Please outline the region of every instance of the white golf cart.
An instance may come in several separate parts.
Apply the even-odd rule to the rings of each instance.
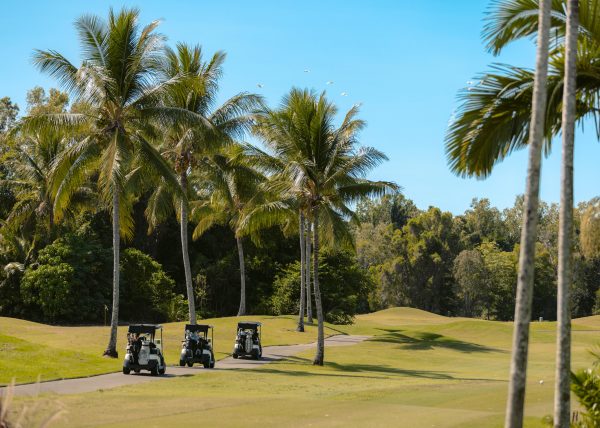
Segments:
[[[186,324],[179,363],[182,367],[187,364],[190,368],[195,363],[202,363],[204,368],[214,368],[215,364],[215,360],[213,351],[214,335],[213,326],[200,324]],[[211,338],[209,338],[209,330]]]
[[[153,375],[164,374],[166,370],[166,365],[164,359],[162,345],[162,326],[151,324],[133,324],[128,327],[126,354],[123,365],[123,373],[128,374],[133,370],[136,374],[143,370],[147,370]],[[157,330],[160,330],[160,339],[156,337]]]
[[[261,322],[246,321],[248,322],[238,322],[236,339],[232,356],[235,359],[242,356],[249,356],[254,359],[259,359],[262,357],[261,334]]]

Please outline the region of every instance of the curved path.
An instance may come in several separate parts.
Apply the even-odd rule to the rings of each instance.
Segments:
[[[106,374],[82,378],[67,379],[14,386],[14,395],[35,395],[41,393],[72,394],[83,393],[129,385],[144,383],[177,377],[188,376],[211,372],[211,370],[195,366],[191,368],[175,366],[167,366],[167,374],[160,376],[152,376],[148,374],[138,374],[124,375],[120,372]],[[214,370],[249,369],[254,369],[273,361],[277,361],[315,347],[316,343],[306,344],[264,347],[262,359],[258,360],[244,359],[235,359],[228,357],[218,361]],[[371,336],[343,335],[336,335],[325,339],[326,346],[348,346],[358,344]],[[0,395],[4,392],[5,388],[0,388]]]

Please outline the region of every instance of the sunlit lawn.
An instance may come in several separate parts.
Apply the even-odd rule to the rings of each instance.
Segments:
[[[63,327],[46,325],[10,318],[0,317],[0,385],[9,383],[14,376],[17,383],[35,382],[39,375],[43,381],[53,379],[85,376],[121,370],[125,347],[127,327],[120,327],[118,335],[119,342],[118,346],[119,356],[118,360],[101,357],[108,341],[109,327]],[[243,319],[260,321],[264,323],[263,344],[267,346],[314,342],[316,338],[316,328],[308,325],[304,334],[295,331],[295,317],[289,316],[275,317],[265,316],[233,317],[198,321],[215,325],[215,358],[220,359],[230,354],[233,348],[237,322]],[[185,323],[166,323],[164,327],[164,345],[166,361],[169,365],[178,363],[184,327]],[[327,335],[338,333],[327,328]]]
[[[359,317],[355,325],[340,327],[343,332],[374,335],[370,341],[352,347],[326,348],[326,367],[311,366],[312,351],[307,351],[288,361],[272,363],[255,370],[215,371],[197,376],[173,379],[81,395],[57,397],[69,412],[59,425],[70,426],[181,426],[188,425],[225,426],[394,426],[419,427],[501,427],[503,421],[512,330],[509,323],[492,322],[441,317],[411,309],[393,309]],[[554,323],[533,323],[526,407],[527,427],[541,426],[541,417],[551,413],[554,370]],[[573,368],[585,367],[592,361],[586,350],[599,341],[600,316],[575,321],[573,337]],[[293,319],[279,319],[281,323],[293,325]],[[287,337],[282,331],[280,340]]]

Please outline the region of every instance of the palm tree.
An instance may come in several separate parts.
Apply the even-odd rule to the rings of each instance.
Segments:
[[[351,242],[351,237],[345,219],[357,220],[355,215],[346,204],[364,196],[382,194],[397,187],[392,183],[365,180],[364,175],[382,161],[387,159],[383,153],[375,149],[367,147],[357,149],[358,133],[365,125],[363,121],[355,118],[358,112],[357,106],[348,111],[339,127],[333,125],[338,108],[327,100],[324,93],[319,96],[311,91],[293,88],[284,98],[280,108],[276,110],[266,110],[259,115],[255,132],[263,139],[277,161],[271,164],[280,167],[272,181],[273,188],[277,188],[282,195],[295,200],[300,210],[309,216],[313,224],[313,269],[314,291],[318,325],[317,351],[313,363],[317,365],[324,365],[324,318],[319,285],[319,254],[322,237],[326,243]]]
[[[92,15],[81,16],[75,23],[83,53],[83,62],[78,68],[57,51],[35,51],[34,61],[38,68],[56,78],[76,100],[86,106],[84,112],[47,114],[42,117],[44,123],[57,129],[71,129],[77,126],[86,125],[86,135],[69,146],[55,163],[50,189],[54,199],[54,218],[60,219],[71,202],[75,190],[93,175],[97,178],[99,191],[105,203],[112,209],[113,241],[113,295],[110,337],[104,356],[118,357],[116,348],[119,307],[119,263],[120,235],[128,236],[132,231],[131,205],[133,201],[131,188],[146,170],[161,176],[171,187],[178,189],[177,180],[169,166],[151,144],[149,139],[157,134],[153,125],[159,124],[163,126],[188,117],[179,109],[162,106],[160,102],[163,92],[179,79],[164,80],[160,78],[163,37],[155,32],[158,20],[140,29],[138,19],[139,11],[135,9],[123,9],[117,13],[110,9],[107,21]],[[41,121],[32,119],[28,125],[35,127]]]
[[[3,225],[4,228],[11,228],[30,240],[31,244],[31,250],[35,251],[39,244],[43,245],[52,240],[56,236],[53,208],[54,199],[50,190],[53,164],[60,156],[70,142],[70,138],[65,132],[46,126],[38,126],[34,128],[22,127],[17,125],[10,134],[10,138],[6,139],[8,150],[3,159],[13,172],[3,181],[13,193],[15,198],[15,203],[11,208]],[[94,193],[88,186],[82,186],[74,192],[72,200],[73,204],[71,208],[81,208],[89,204]],[[73,217],[76,210],[67,210],[68,217]],[[38,242],[40,238],[45,242]]]
[[[563,93],[562,130],[563,144],[561,182],[561,196],[559,217],[558,276],[557,317],[558,322],[556,378],[554,402],[554,421],[555,427],[568,427],[570,423],[570,395],[571,369],[570,364],[571,324],[569,290],[572,282],[572,252],[573,218],[573,170],[575,113],[576,91],[576,65],[579,12],[578,7],[579,0],[569,0],[567,6],[567,18],[565,60],[565,81]]]
[[[446,151],[451,170],[460,175],[488,176],[496,163],[501,161],[515,150],[526,148],[528,141],[534,82],[534,74],[528,69],[495,63],[491,71],[476,76],[476,85],[464,89],[459,93],[460,107],[448,129],[446,137]],[[600,90],[600,67],[596,59],[600,52],[600,27],[596,18],[600,5],[599,0],[580,0],[579,43],[578,47],[576,84],[577,96],[576,120],[597,119],[600,108],[598,94]],[[550,52],[547,88],[547,99],[544,152],[550,153],[552,139],[561,129],[565,61],[563,41],[566,30],[566,0],[552,2],[550,34],[554,36],[556,43]],[[516,39],[535,35],[538,27],[539,2],[527,0],[505,0],[498,3],[496,8],[489,16],[484,35],[492,52],[498,53],[508,44]],[[596,130],[600,137],[600,126]]]
[[[163,156],[173,165],[179,179],[180,191],[174,194],[163,185],[159,185],[151,196],[146,212],[152,227],[167,217],[175,206],[179,215],[181,242],[188,302],[190,324],[196,324],[195,300],[193,288],[188,245],[188,204],[186,198],[180,195],[189,195],[190,190],[189,176],[198,165],[203,156],[208,155],[222,145],[231,143],[234,138],[242,136],[250,124],[252,117],[248,113],[259,106],[262,101],[257,95],[242,93],[236,95],[214,110],[225,55],[222,51],[215,53],[207,63],[202,60],[202,50],[200,46],[190,46],[180,43],[175,50],[167,49],[165,62],[162,71],[167,78],[174,79],[178,76],[184,76],[178,84],[172,86],[165,94],[163,101],[165,105],[175,109],[179,109],[196,118],[194,122],[178,122],[168,129],[160,149]]]
[[[46,127],[29,132],[27,136],[19,135],[17,147],[10,151],[6,159],[14,173],[5,181],[14,193],[16,201],[6,219],[4,227],[11,227],[15,229],[28,229],[35,241],[36,229],[40,227],[51,238],[54,233],[53,199],[50,190],[51,171],[53,162],[65,147],[67,138],[64,133],[56,132]]]
[[[200,190],[200,199],[194,201],[192,215],[193,219],[198,219],[198,223],[193,233],[193,239],[198,239],[203,233],[216,224],[228,224],[231,228],[235,235],[240,267],[240,302],[237,316],[242,316],[246,314],[246,283],[242,223],[245,213],[250,210],[261,198],[258,185],[265,179],[248,161],[243,146],[236,144],[223,148],[220,153],[214,154],[202,160],[194,183]]]
[[[306,302],[307,323],[313,324],[312,302],[311,291],[311,276],[310,272],[311,262],[310,263],[312,248],[311,250],[312,240],[311,236],[312,230],[312,225],[309,221],[306,224],[306,236],[305,240],[306,245],[305,254],[305,260],[306,266],[305,266]]]
[[[509,390],[505,423],[505,427],[521,427],[523,423],[525,393],[529,338],[529,325],[531,318],[537,227],[539,199],[539,185],[541,165],[541,156],[544,133],[544,124],[546,104],[546,92],[548,65],[549,32],[550,16],[550,0],[541,0],[535,79],[529,141],[530,148],[522,230],[514,323],[515,327],[513,337],[513,352],[511,362]]]
[[[547,88],[549,99],[545,112],[546,120],[544,130],[547,152],[553,135],[557,134],[564,123],[563,144],[565,148],[563,154],[563,191],[561,198],[566,210],[572,210],[572,130],[566,129],[576,120],[597,114],[597,94],[600,87],[595,59],[600,47],[600,32],[596,22],[597,0],[581,1],[583,8],[578,56],[573,53],[577,48],[577,26],[571,13],[577,6],[566,8],[563,1],[554,1],[551,5],[522,0],[500,2],[484,32],[490,49],[496,53],[512,40],[534,34],[538,27],[538,40],[549,24],[556,36],[556,45],[551,52],[550,71]],[[526,143],[525,136],[533,131],[533,124],[528,128],[532,96],[534,92],[532,72],[515,67],[497,66],[495,72],[481,76],[480,84],[462,93],[464,101],[459,116],[449,129],[446,147],[451,167],[460,174],[486,176],[491,170],[493,165],[515,149],[523,147]],[[570,343],[568,322],[569,316],[564,295],[559,300],[559,312],[563,318],[558,340],[557,392],[555,398],[556,424],[568,424],[569,388],[568,348]],[[521,426],[525,385],[526,353],[517,348],[513,357],[507,421],[507,426]],[[570,259],[567,248],[563,247],[565,253],[563,278],[558,280],[565,290],[570,282]],[[571,55],[565,58],[563,45],[565,37],[571,44]],[[564,212],[565,228],[570,228],[570,214]],[[578,88],[577,109],[575,113],[575,80]],[[537,210],[532,207],[525,210],[536,218]],[[552,7],[551,19],[541,12]],[[515,336],[520,325],[516,318]],[[521,361],[520,368],[515,366],[517,359]],[[521,261],[525,249],[521,245]],[[524,315],[528,324],[530,316]],[[527,233],[524,227],[522,239]],[[575,68],[580,73],[575,76]]]
[[[306,248],[305,240],[307,239],[306,226],[306,222],[304,214],[300,211],[299,220],[299,241],[301,258],[300,263],[300,296],[299,313],[297,331],[300,332],[304,332],[304,314],[307,297],[305,297],[307,280],[306,279],[306,272],[305,268],[307,259],[306,254]]]

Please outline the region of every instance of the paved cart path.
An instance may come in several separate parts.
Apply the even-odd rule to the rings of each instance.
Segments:
[[[286,358],[315,347],[316,343],[305,344],[263,347],[263,355],[261,360],[243,359],[234,359],[230,357],[217,361],[215,369],[204,369],[196,364],[193,368],[174,366],[168,366],[166,374],[161,376],[152,376],[147,373],[125,375],[119,372],[80,378],[51,381],[34,384],[16,385],[14,389],[14,395],[35,395],[41,393],[72,394],[82,393],[108,389],[128,385],[132,385],[178,377],[209,373],[214,370],[254,369],[268,363]],[[336,335],[325,339],[326,346],[349,346],[357,344],[369,338],[371,336],[345,335]],[[0,388],[0,395],[4,392],[5,388]]]

